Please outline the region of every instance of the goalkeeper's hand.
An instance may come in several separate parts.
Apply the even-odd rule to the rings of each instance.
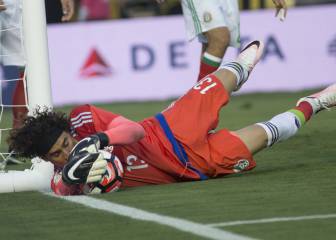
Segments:
[[[87,137],[78,142],[74,147],[71,152],[69,158],[69,160],[80,152],[85,151],[91,153],[96,153],[101,149],[102,149],[107,146],[108,146],[109,142],[108,136],[104,133],[101,132]]]
[[[275,16],[281,21],[284,21],[286,19],[287,13],[287,5],[286,0],[272,0],[276,8],[276,12]]]
[[[85,151],[80,151],[79,153],[70,157],[68,163],[64,167],[62,173],[62,179],[64,183],[71,184],[79,184],[100,182],[107,170],[107,162],[104,158],[103,152],[98,152],[92,153]]]

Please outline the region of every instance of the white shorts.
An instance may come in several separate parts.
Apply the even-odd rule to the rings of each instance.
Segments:
[[[0,61],[3,65],[24,66],[25,63],[24,58],[24,52],[23,45],[21,41],[22,29],[22,0],[4,0],[4,4],[6,5],[6,10],[0,12]]]
[[[239,26],[240,24],[238,0],[181,0],[182,8],[185,21],[188,38],[189,42],[197,36],[200,42],[208,42],[205,36],[203,33],[215,28],[222,27],[227,27],[230,32],[230,46],[236,47],[240,47],[240,30]]]

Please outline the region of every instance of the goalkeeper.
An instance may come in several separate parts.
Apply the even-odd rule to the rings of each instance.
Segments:
[[[100,181],[101,177],[91,180],[92,167],[98,157],[95,153],[95,148],[102,149],[109,146],[112,153],[120,159],[124,169],[123,183],[122,187],[132,187],[150,184],[162,184],[185,181],[204,180],[253,169],[256,165],[252,155],[259,151],[276,143],[290,138],[315,114],[322,110],[336,105],[336,85],[331,86],[319,93],[300,99],[293,109],[275,116],[268,121],[254,124],[233,132],[226,129],[215,130],[219,121],[218,117],[220,109],[228,103],[231,93],[238,90],[247,80],[250,73],[262,55],[263,45],[260,41],[254,41],[244,48],[235,61],[221,65],[219,70],[204,78],[194,86],[183,96],[177,100],[161,113],[139,122],[134,122],[114,113],[105,111],[90,105],[79,106],[72,110],[69,119],[65,114],[52,112],[47,110],[39,113],[34,117],[27,117],[23,127],[12,131],[9,140],[10,147],[25,157],[38,156],[55,164],[55,176],[52,182],[52,187],[55,192],[62,195],[83,194],[83,185],[89,182]],[[82,158],[79,154],[84,151],[93,152]]]

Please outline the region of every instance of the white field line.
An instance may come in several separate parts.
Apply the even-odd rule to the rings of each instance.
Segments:
[[[207,224],[207,226],[212,227],[219,227],[234,226],[239,225],[254,224],[269,223],[280,222],[295,221],[310,220],[319,219],[323,219],[336,218],[336,214],[328,214],[324,215],[311,215],[307,216],[289,217],[285,217],[269,218],[265,219],[247,220],[235,221]]]
[[[114,203],[107,201],[86,196],[67,196],[63,197],[50,193],[46,193],[46,195],[59,198],[71,202],[84,205],[84,206],[104,211],[138,220],[154,222],[155,223],[168,226],[179,230],[185,232],[204,237],[208,239],[221,240],[251,240],[252,238],[236,234],[209,226],[202,224],[178,218],[171,217],[157,214],[134,208]]]

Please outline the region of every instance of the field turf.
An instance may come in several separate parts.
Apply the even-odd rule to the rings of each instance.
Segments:
[[[296,137],[279,144],[256,155],[257,168],[250,172],[202,182],[193,182],[136,188],[93,197],[128,206],[164,216],[168,216],[191,221],[203,225],[236,221],[259,220],[253,224],[242,224],[216,228],[233,233],[237,233],[248,238],[277,240],[284,239],[331,239],[335,239],[336,233],[336,126],[336,111],[326,111],[319,114],[306,124]],[[152,222],[136,220],[126,217],[90,208],[36,192],[0,194],[0,240],[70,239],[74,240],[111,239],[175,239],[209,239],[204,237]],[[229,105],[222,111],[220,126],[234,130],[258,122],[270,119],[273,115],[285,111],[294,105],[299,97],[306,93],[295,93],[252,94],[233,97]],[[134,120],[139,120],[157,113],[169,104],[168,100],[163,102],[125,103],[112,104],[100,106]],[[268,223],[261,223],[259,219],[311,216],[311,215],[332,216],[328,218],[317,218],[292,221],[276,221]],[[9,112],[5,111],[2,126],[10,125]],[[26,168],[27,164],[23,166],[9,166],[9,168]],[[69,111],[70,107],[66,107],[61,110]]]

